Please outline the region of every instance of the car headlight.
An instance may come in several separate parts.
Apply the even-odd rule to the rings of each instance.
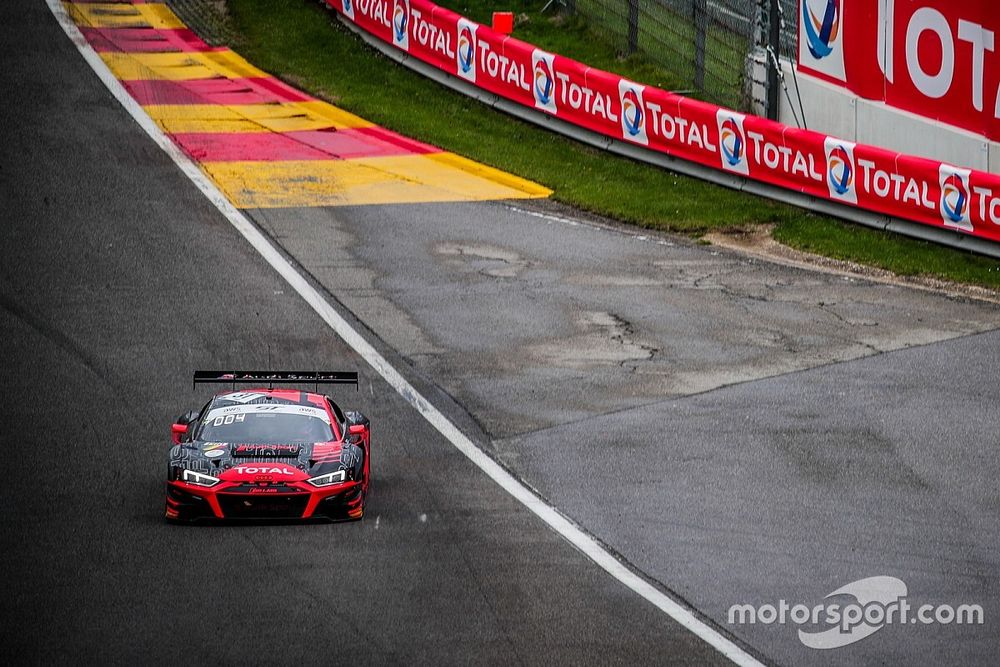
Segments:
[[[222,481],[217,478],[209,475],[197,472],[192,470],[184,469],[182,472],[181,479],[186,482],[200,486],[211,487]]]
[[[323,487],[343,482],[346,478],[346,470],[340,470],[338,471],[325,474],[306,480],[311,484],[317,487]]]

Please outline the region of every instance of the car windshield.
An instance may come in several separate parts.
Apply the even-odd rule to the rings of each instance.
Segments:
[[[232,443],[261,444],[276,444],[280,443],[303,444],[332,441],[334,437],[327,413],[321,409],[307,406],[287,405],[251,405],[223,407],[211,410],[204,419],[197,437],[199,440]]]

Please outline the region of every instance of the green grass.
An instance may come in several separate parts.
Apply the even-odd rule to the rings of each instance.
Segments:
[[[393,130],[543,184],[554,191],[553,198],[577,208],[642,226],[695,235],[712,230],[736,229],[764,223],[776,223],[776,237],[792,246],[831,255],[824,248],[840,248],[838,257],[873,264],[901,273],[923,273],[949,279],[1000,287],[998,262],[889,235],[880,235],[795,208],[601,152],[496,111],[399,66],[366,45],[335,20],[332,12],[309,0],[227,0],[239,52],[256,65],[346,109]],[[639,81],[670,87],[670,74],[636,56],[621,59],[610,44],[602,41],[578,18],[552,18],[538,14],[542,1],[514,0],[503,8],[529,10],[529,21],[515,28],[517,37]],[[476,19],[486,20],[496,5],[482,0],[461,0],[444,4]]]
[[[833,219],[815,219],[810,221],[790,220],[778,226],[772,234],[775,239],[792,247],[812,253],[883,268],[903,276],[933,276],[955,281],[1000,288],[1000,260],[972,254],[922,241],[900,237],[890,233],[853,225]]]

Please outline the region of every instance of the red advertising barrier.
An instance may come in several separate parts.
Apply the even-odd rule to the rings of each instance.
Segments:
[[[996,39],[1000,26],[1000,13],[994,0],[799,0],[799,69],[850,90],[860,96],[971,131],[1000,142],[1000,43]]]
[[[1000,176],[956,167],[787,126],[635,83],[504,35],[425,0],[325,0],[335,10],[367,32],[446,73],[461,78],[486,91],[589,130],[671,156],[794,191],[907,220],[954,230],[1000,242]]]

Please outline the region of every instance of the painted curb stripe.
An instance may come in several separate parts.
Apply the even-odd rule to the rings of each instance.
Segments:
[[[316,130],[279,133],[180,133],[171,135],[175,142],[190,156],[201,162],[326,160],[335,159],[347,160],[363,157],[380,157],[424,154],[441,151],[436,147],[384,140],[367,132],[375,128],[359,128],[334,131]]]
[[[81,30],[94,49],[99,52],[193,52],[218,50],[203,42],[192,30],[185,28],[176,29],[134,28],[103,28],[81,27]]]
[[[272,77],[267,78],[201,79],[182,81],[172,81],[160,79],[124,81],[123,85],[142,106],[204,104],[228,106],[236,105],[310,101],[314,98],[287,85]]]
[[[428,154],[299,161],[287,160],[268,162],[203,162],[202,166],[218,185],[239,208],[265,208],[391,204],[400,202],[419,203],[489,200],[522,196],[538,186],[509,175],[473,169],[458,168],[447,159],[447,153]]]
[[[151,105],[144,107],[147,114],[169,133],[269,132],[283,132],[334,129],[338,130],[359,128],[372,126],[370,122],[354,115],[318,101],[244,105]]]
[[[107,66],[146,112],[190,156],[204,163],[203,168],[238,205],[251,207],[375,204],[543,197],[552,193],[542,187],[467,160],[428,160],[418,169],[413,164],[424,156],[444,152],[378,128],[368,121],[297,90],[264,73],[227,48],[210,48],[186,28],[158,28],[183,24],[163,3],[131,4],[123,3],[63,4]],[[359,160],[384,158],[397,160],[373,165]]]
[[[269,75],[255,67],[227,48],[214,51],[191,52],[131,53],[105,52],[100,55],[116,78],[123,80],[163,79],[172,80],[205,79],[218,77],[231,78],[267,78]]]
[[[78,25],[97,28],[131,28],[148,27],[160,29],[174,29],[187,27],[165,5],[156,3],[147,4],[115,3],[66,3],[64,8]]]

